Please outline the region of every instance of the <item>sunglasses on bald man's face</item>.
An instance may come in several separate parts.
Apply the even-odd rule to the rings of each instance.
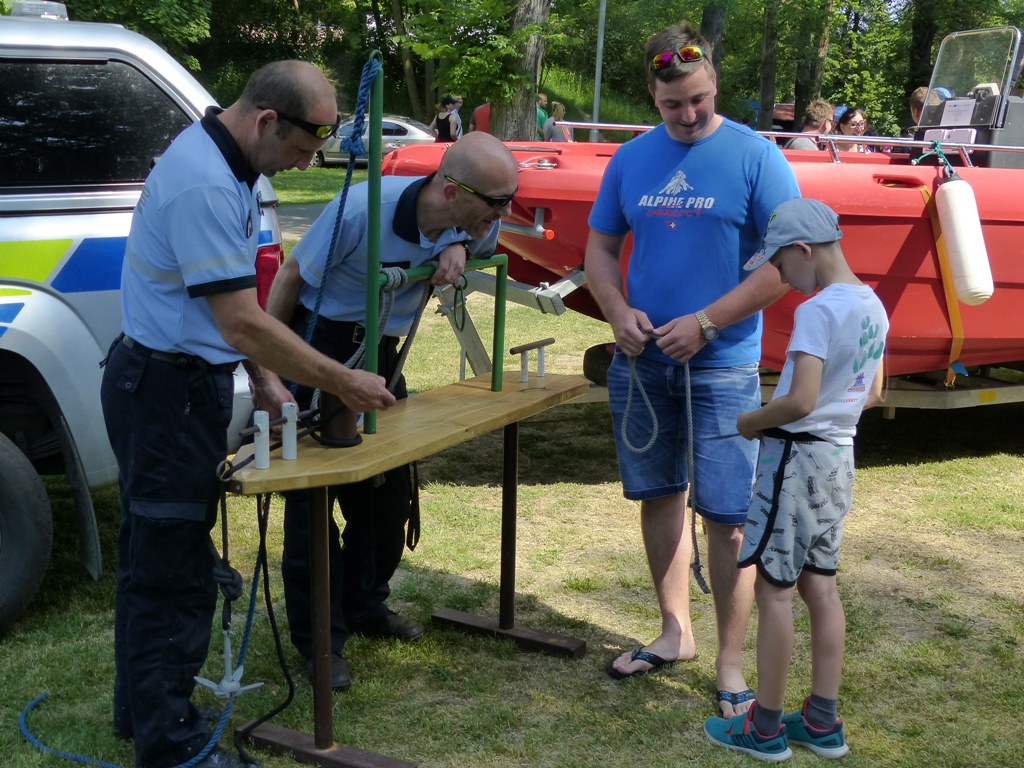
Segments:
[[[337,115],[335,123],[331,124],[318,124],[296,118],[272,107],[262,106],[257,106],[257,109],[269,109],[274,111],[279,119],[292,124],[300,128],[318,139],[326,139],[336,135],[337,131],[340,126],[341,120],[340,114]]]
[[[485,202],[486,204],[495,209],[503,208],[513,201],[518,189],[508,195],[493,197],[479,192],[467,185],[445,174],[444,179]]]
[[[650,65],[653,70],[661,70],[671,65],[676,56],[685,63],[692,63],[706,58],[707,54],[700,46],[694,45],[682,46],[677,50],[666,51],[656,54],[653,58]]]

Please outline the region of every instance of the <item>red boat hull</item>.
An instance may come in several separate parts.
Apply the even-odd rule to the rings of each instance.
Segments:
[[[967,367],[1006,364],[1024,360],[1024,178],[1024,170],[996,168],[957,168],[959,175],[972,186],[976,198],[995,288],[992,297],[978,307],[955,303],[952,320],[940,271],[931,200],[941,177],[936,166],[912,165],[907,155],[843,153],[843,162],[834,163],[827,152],[785,151],[804,196],[823,200],[839,213],[844,253],[860,278],[874,287],[891,317],[886,363],[889,376],[945,370],[957,345],[960,349],[953,357]],[[544,209],[543,228],[549,231],[550,239],[502,230],[499,243],[510,255],[509,274],[524,283],[555,282],[582,264],[589,231],[587,220],[606,165],[617,143],[508,144],[521,167],[518,191],[508,223],[533,228],[537,210]],[[763,365],[780,371],[784,361],[795,309],[804,298],[793,291],[764,311]],[[384,161],[384,174],[419,175],[436,171],[445,145],[425,145],[391,152]],[[578,290],[565,299],[568,307],[600,319],[601,312],[587,290]],[[627,240],[622,265],[625,270],[632,241]],[[962,326],[962,343],[954,329]]]

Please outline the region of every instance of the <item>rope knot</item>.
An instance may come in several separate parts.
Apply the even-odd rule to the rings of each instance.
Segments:
[[[384,267],[381,272],[386,276],[386,281],[381,290],[387,292],[393,292],[398,290],[406,285],[408,281],[407,275],[404,269],[400,267]]]

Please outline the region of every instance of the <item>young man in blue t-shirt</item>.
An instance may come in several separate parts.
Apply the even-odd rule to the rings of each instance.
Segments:
[[[695,477],[692,506],[707,528],[710,576],[718,629],[717,686],[720,711],[727,716],[746,709],[753,695],[744,682],[741,650],[753,599],[753,571],[735,569],[753,480],[756,448],[735,432],[735,415],[759,405],[760,310],[784,293],[776,272],[768,268],[743,279],[743,263],[755,249],[772,209],[800,193],[794,175],[776,145],[715,112],[717,81],[709,43],[687,22],[652,35],[645,50],[649,90],[664,123],[621,146],[610,161],[592,211],[585,265],[588,284],[613,330],[617,349],[608,373],[609,396],[625,497],[641,501],[641,528],[662,617],[661,630],[653,642],[610,660],[606,670],[614,679],[637,676],[697,654],[690,622],[687,574],[692,548],[684,526],[689,479],[686,458],[687,439],[692,439]],[[634,408],[626,420],[628,394],[638,381],[645,391],[657,420],[657,436],[647,453],[637,450],[651,439],[653,425],[643,409]],[[633,245],[624,286],[620,261],[626,236],[632,234]],[[694,422],[693,438],[685,433],[688,389]]]

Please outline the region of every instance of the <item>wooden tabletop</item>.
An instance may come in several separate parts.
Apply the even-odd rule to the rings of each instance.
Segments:
[[[377,414],[377,433],[363,436],[362,444],[349,448],[326,448],[307,436],[298,441],[297,461],[283,461],[279,451],[272,452],[270,469],[259,470],[251,463],[237,471],[230,480],[229,490],[246,495],[347,484],[367,479],[385,471],[436,453],[586,394],[589,384],[580,376],[548,375],[538,378],[532,373],[527,383],[520,382],[520,372],[505,371],[502,392],[492,392],[490,374],[441,387],[403,399],[391,408]],[[250,445],[242,448],[231,461],[236,465],[251,455],[254,448]]]

